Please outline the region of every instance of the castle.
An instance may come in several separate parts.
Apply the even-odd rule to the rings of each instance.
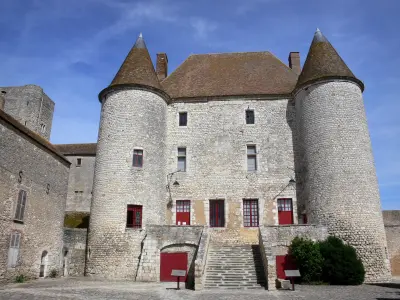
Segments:
[[[0,141],[1,156],[0,167],[8,166],[1,176],[5,198],[0,247],[3,252],[0,261],[0,278],[12,277],[18,268],[34,274],[48,275],[51,268],[59,269],[65,275],[81,275],[142,281],[170,281],[172,269],[186,269],[188,284],[196,289],[229,286],[229,280],[212,268],[232,270],[222,256],[231,257],[241,269],[253,269],[266,278],[262,280],[247,278],[237,286],[254,287],[264,280],[269,290],[275,289],[275,279],[285,277],[281,273],[287,265],[288,244],[296,235],[318,240],[332,233],[355,247],[366,268],[366,282],[385,282],[391,279],[390,262],[398,268],[400,244],[396,242],[388,248],[373,157],[362,96],[364,85],[350,70],[327,39],[317,29],[302,70],[299,52],[290,52],[288,67],[269,52],[251,52],[191,55],[172,73],[168,75],[168,59],[166,53],[159,53],[155,70],[143,37],[139,37],[109,86],[100,92],[101,118],[97,144],[75,144],[53,145],[48,142],[54,104],[37,86],[24,87],[24,94],[30,99],[36,97],[28,113],[25,100],[11,102],[10,94],[19,93],[17,88],[4,89],[1,117],[2,133],[10,131],[8,138]],[[39,193],[36,205],[42,207],[43,217],[34,216],[30,224],[24,221],[24,213],[29,216],[35,192]],[[42,177],[27,170],[34,164],[51,166],[51,174],[43,170]],[[239,259],[254,252],[255,266]],[[45,238],[37,237],[36,226],[48,231]],[[24,235],[31,236],[29,249],[23,250]],[[32,145],[16,147],[22,136]],[[83,215],[82,222],[74,223],[78,214]],[[389,235],[394,239],[399,227]],[[67,228],[63,229],[64,210]],[[89,226],[83,225],[90,215]],[[27,153],[26,147],[37,147]],[[35,153],[35,161],[28,158]]]

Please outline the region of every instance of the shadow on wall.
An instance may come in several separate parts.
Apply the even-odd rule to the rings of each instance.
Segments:
[[[66,212],[65,214],[64,223],[64,227],[71,228],[83,228],[87,229],[89,226],[90,213],[86,212]]]

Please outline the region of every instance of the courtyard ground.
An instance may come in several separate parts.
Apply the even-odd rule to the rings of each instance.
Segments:
[[[249,300],[260,299],[306,299],[315,300],[313,299],[379,300],[400,299],[400,284],[394,284],[389,287],[367,285],[357,286],[297,286],[297,291],[277,291],[271,292],[264,290],[210,290],[202,291],[180,290],[169,289],[176,287],[174,283],[161,284],[153,283],[141,283],[100,281],[86,278],[69,278],[67,279],[51,279],[39,280],[21,284],[10,284],[0,286],[0,300],[9,300],[68,300],[74,299],[87,300],[97,300],[110,299],[114,300],[143,299],[147,300],[158,299],[169,299],[173,300],[186,299],[206,300],[233,299]]]

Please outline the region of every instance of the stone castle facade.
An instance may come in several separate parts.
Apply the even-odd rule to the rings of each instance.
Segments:
[[[46,260],[46,269],[58,267],[64,275],[80,275],[146,281],[168,280],[169,268],[184,268],[179,264],[185,259],[188,284],[197,289],[210,286],[208,257],[219,248],[256,245],[260,255],[268,289],[274,289],[279,270],[278,257],[286,256],[288,245],[296,235],[320,240],[333,233],[355,247],[366,267],[366,282],[379,282],[391,280],[390,260],[400,255],[395,243],[390,243],[389,256],[374,163],[362,96],[364,85],[350,70],[321,32],[317,30],[302,70],[299,53],[290,52],[288,67],[269,52],[259,52],[192,55],[173,72],[168,75],[168,59],[165,53],[158,54],[155,70],[143,38],[139,37],[109,87],[100,92],[101,112],[98,144],[74,144],[52,145],[29,130],[35,131],[49,139],[54,103],[46,96],[25,96],[35,99],[37,114],[30,115],[18,102],[11,104],[8,95],[18,90],[6,90],[5,110],[14,124],[27,122],[27,134],[49,146],[41,148],[60,169],[60,175],[50,179],[60,182],[59,201],[65,200],[63,207],[54,207],[46,213],[59,219],[66,212],[63,243],[58,232],[50,235],[57,246],[51,264]],[[9,234],[26,225],[7,222],[1,249],[8,249]],[[16,200],[9,194],[8,217],[12,222]],[[36,249],[41,261],[30,264],[44,266],[39,252],[48,246]],[[15,137],[0,146],[11,146],[19,139]],[[7,190],[18,189],[19,185],[13,182],[7,185]],[[17,170],[27,168],[20,165],[9,178],[14,181]],[[390,228],[391,240],[396,229]]]

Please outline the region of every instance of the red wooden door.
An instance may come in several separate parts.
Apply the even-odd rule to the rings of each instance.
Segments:
[[[176,203],[176,225],[190,225],[190,200],[177,200]]]
[[[289,224],[293,224],[293,214],[292,203],[292,199],[288,198],[283,198],[285,199],[278,199],[278,214],[279,224],[282,225]]]
[[[187,267],[188,261],[187,253],[160,253],[160,281],[171,281],[176,282],[177,278],[178,277],[172,276],[171,277],[171,273],[173,269],[178,270],[185,270],[187,271]],[[186,274],[185,278],[180,278],[180,282],[185,282],[187,277],[187,272]]]
[[[288,255],[279,255],[281,256],[276,256],[276,268],[277,278],[282,279],[286,279],[285,272],[283,271],[288,270],[295,270],[297,269],[296,264],[292,256]]]

